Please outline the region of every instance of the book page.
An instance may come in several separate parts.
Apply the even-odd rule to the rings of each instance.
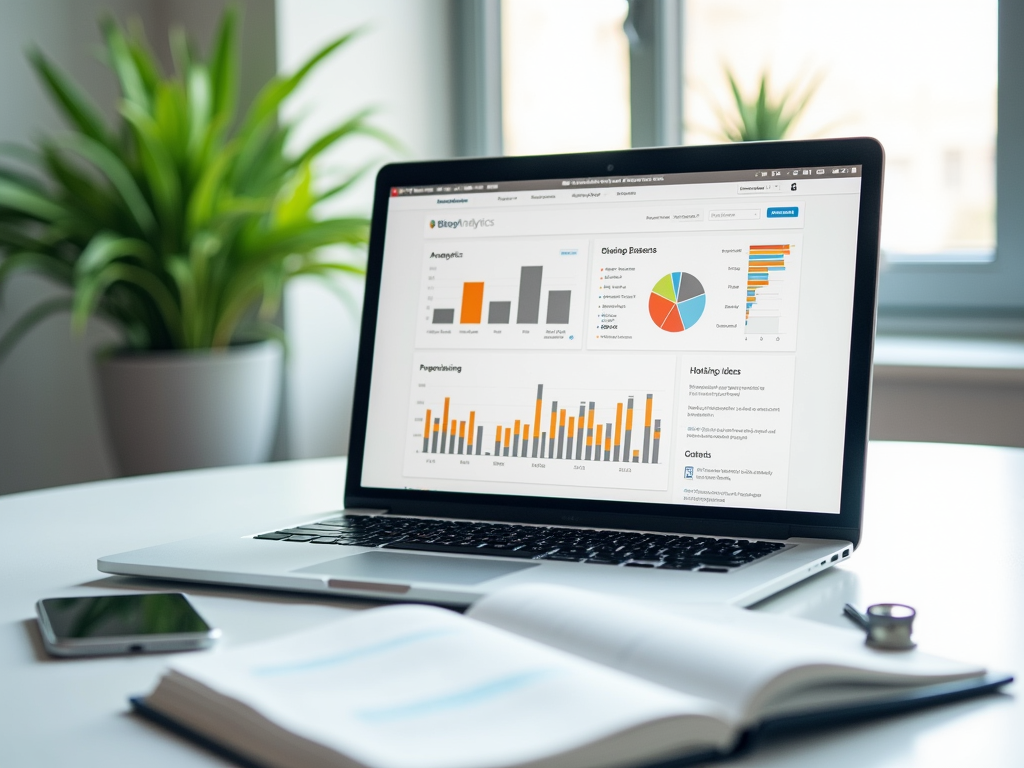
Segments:
[[[764,708],[793,692],[815,685],[843,683],[907,685],[939,682],[981,675],[985,669],[928,655],[916,650],[903,652],[879,651],[865,646],[863,632],[849,631],[789,617],[755,612],[728,606],[696,605],[670,611],[571,588],[546,585],[525,585],[504,590],[481,600],[466,613],[473,618],[659,684],[717,702],[728,710],[732,719],[746,727],[759,719]]]
[[[146,702],[160,711],[214,737],[229,740],[231,709],[223,699],[241,702],[250,721],[257,716],[272,725],[264,730],[289,732],[348,757],[353,764],[383,768],[446,768],[531,765],[610,766],[627,754],[643,760],[729,747],[731,731],[713,704],[651,684],[440,609],[421,606],[398,606],[371,610],[298,635],[231,650],[181,658]],[[204,699],[203,714],[191,722],[187,701]],[[244,727],[236,710],[234,732],[260,735],[258,726]],[[211,732],[214,712],[226,712],[223,726]],[[189,682],[164,686],[175,679]],[[205,687],[211,695],[196,694]]]

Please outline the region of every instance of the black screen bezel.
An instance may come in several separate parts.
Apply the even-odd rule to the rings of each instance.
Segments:
[[[465,519],[576,525],[783,538],[794,536],[846,539],[858,544],[861,531],[879,259],[879,243],[884,153],[880,144],[870,137],[811,141],[748,143],[708,146],[656,148],[577,154],[433,161],[391,164],[381,168],[376,180],[354,398],[345,494],[345,508],[374,508],[400,514],[432,515]],[[361,479],[388,206],[393,187],[615,176],[843,165],[862,166],[841,500],[839,513],[796,512],[743,508],[714,509],[689,505],[363,487]]]

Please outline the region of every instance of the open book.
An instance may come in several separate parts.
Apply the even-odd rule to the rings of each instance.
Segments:
[[[674,614],[568,588],[528,585],[485,597],[463,616],[441,608],[407,605],[367,610],[313,630],[244,647],[176,659],[147,698],[134,700],[137,711],[262,766],[362,766],[373,768],[603,767],[657,764],[730,752],[766,723],[818,722],[824,716],[854,717],[990,690],[1010,680],[985,675],[985,669],[911,651],[879,651],[864,646],[863,634],[791,618],[719,606],[696,606]]]

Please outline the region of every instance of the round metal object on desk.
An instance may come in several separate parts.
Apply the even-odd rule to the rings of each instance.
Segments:
[[[907,650],[916,646],[911,637],[913,621],[917,613],[912,607],[902,604],[882,603],[870,605],[867,609],[867,644],[876,648],[895,650]]]

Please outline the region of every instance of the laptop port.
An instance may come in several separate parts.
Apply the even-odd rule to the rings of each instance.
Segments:
[[[838,554],[834,554],[831,558],[831,562],[835,562],[839,559],[839,555]]]
[[[849,557],[850,551],[851,550],[847,549],[842,552],[844,558]]]

